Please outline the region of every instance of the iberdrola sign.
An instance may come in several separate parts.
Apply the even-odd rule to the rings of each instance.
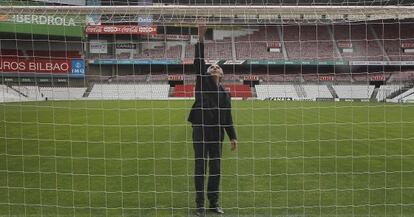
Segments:
[[[75,18],[73,17],[69,17],[49,15],[13,15],[10,17],[10,21],[15,23],[36,24],[48,25],[65,26],[76,26]]]
[[[0,15],[0,32],[4,32],[23,33],[30,34],[51,35],[55,36],[78,37],[84,37],[83,29],[84,29],[85,18],[83,16],[59,15],[40,15],[33,14],[29,15]]]

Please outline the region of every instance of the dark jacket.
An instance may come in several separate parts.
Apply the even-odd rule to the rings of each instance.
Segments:
[[[230,139],[237,139],[233,123],[231,111],[231,98],[229,93],[221,84],[217,85],[212,76],[206,73],[207,70],[204,58],[204,43],[197,43],[195,46],[195,50],[194,69],[197,74],[196,78],[195,97],[195,101],[192,107],[188,120],[190,122],[195,126],[218,126],[225,129]]]

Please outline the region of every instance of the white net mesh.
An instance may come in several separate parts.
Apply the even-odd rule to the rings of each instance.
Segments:
[[[0,216],[49,216],[66,215],[75,216],[192,216],[196,210],[194,179],[193,127],[187,120],[195,95],[196,71],[193,66],[198,38],[197,20],[201,17],[208,19],[204,45],[204,57],[207,65],[219,64],[225,73],[221,84],[232,96],[232,116],[238,140],[238,151],[230,152],[228,134],[224,135],[221,162],[221,179],[218,202],[228,216],[410,216],[414,211],[414,132],[414,82],[414,30],[412,2],[406,1],[264,1],[256,2],[222,1],[218,2],[178,1],[94,1],[91,6],[82,6],[84,1],[68,2],[79,6],[69,6],[63,1],[4,1],[0,9],[0,190]],[[211,164],[205,173],[213,171]],[[209,206],[207,194],[204,205]]]

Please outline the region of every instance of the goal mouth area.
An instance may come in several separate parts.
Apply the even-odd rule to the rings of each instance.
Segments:
[[[190,23],[194,23],[198,17],[209,17],[209,23],[236,23],[245,22],[251,20],[257,20],[263,22],[273,22],[294,21],[298,22],[311,20],[327,22],[346,21],[364,21],[394,19],[405,19],[414,18],[414,7],[410,6],[285,6],[281,5],[277,6],[269,6],[265,5],[261,6],[254,5],[250,6],[242,5],[229,6],[199,5],[152,5],[150,6],[146,5],[144,6],[6,6],[0,7],[0,14],[13,14],[28,15],[32,14],[65,15],[89,15],[93,14],[108,15],[153,15],[158,18],[158,22],[167,23],[171,22]]]

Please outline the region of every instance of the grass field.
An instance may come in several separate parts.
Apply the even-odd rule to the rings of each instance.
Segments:
[[[5,216],[58,216],[191,216],[194,208],[192,143],[190,125],[185,121],[192,101],[80,101],[52,102],[41,102],[0,104],[0,215]],[[286,102],[264,101],[233,101],[233,113],[239,137],[239,150],[235,153],[230,152],[227,138],[224,145],[221,203],[229,216],[414,216],[414,105],[340,102]]]

